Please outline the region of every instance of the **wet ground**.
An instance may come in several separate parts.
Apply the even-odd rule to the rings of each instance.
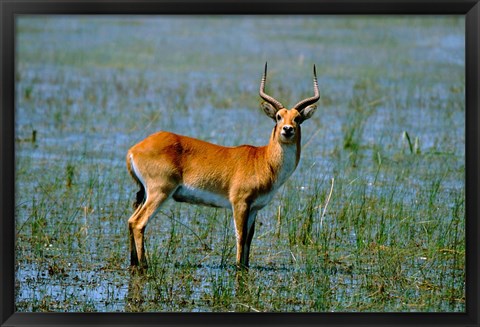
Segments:
[[[255,16],[61,17],[22,17],[17,20],[16,115],[16,304],[18,311],[437,311],[464,311],[465,305],[464,179],[465,175],[464,22],[462,17],[409,17]],[[249,274],[239,277],[233,266],[235,251],[231,211],[168,203],[147,227],[147,248],[151,265],[146,277],[129,274],[127,223],[136,189],[126,171],[124,159],[128,148],[148,135],[162,129],[224,145],[266,144],[274,124],[259,108],[258,88],[265,61],[269,63],[267,92],[289,106],[312,94],[312,66],[316,63],[321,95],[316,115],[303,125],[303,151],[300,165],[269,206],[259,212]]]

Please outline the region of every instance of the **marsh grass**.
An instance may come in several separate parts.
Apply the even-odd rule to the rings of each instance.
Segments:
[[[465,196],[463,19],[452,17],[435,18],[297,17],[285,18],[222,17],[74,18],[20,18],[18,24],[18,63],[16,69],[16,310],[21,311],[128,311],[132,312],[197,311],[250,311],[337,312],[378,311],[463,312],[465,307]],[[235,241],[231,211],[166,202],[146,228],[146,246],[150,265],[145,275],[130,274],[127,223],[136,189],[125,169],[124,156],[129,147],[160,128],[229,146],[241,144],[265,145],[273,124],[258,108],[257,89],[264,61],[269,60],[268,92],[288,106],[311,93],[310,64],[316,63],[322,96],[317,115],[303,125],[303,156],[295,173],[266,208],[258,213],[249,272],[239,274],[234,267]]]

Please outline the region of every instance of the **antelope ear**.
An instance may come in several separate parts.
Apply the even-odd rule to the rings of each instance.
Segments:
[[[271,118],[276,122],[276,114],[278,110],[272,105],[270,103],[266,102],[262,102],[261,106],[265,113],[265,114]]]
[[[312,117],[317,107],[316,105],[311,105],[307,107],[301,112],[302,122]]]

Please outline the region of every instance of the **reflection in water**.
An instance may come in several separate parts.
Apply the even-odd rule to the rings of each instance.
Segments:
[[[125,307],[125,312],[143,312],[143,305],[144,301],[143,296],[143,291],[145,287],[146,283],[146,275],[142,274],[137,271],[131,270],[130,275],[128,286],[128,292],[126,296]]]
[[[255,294],[256,293],[251,291],[256,288],[250,286],[255,284],[255,280],[249,272],[248,270],[237,270],[236,275],[235,282],[236,280],[235,287],[235,296],[237,303],[237,305],[234,310],[240,312],[244,312],[259,311],[250,305],[251,301]]]
[[[202,300],[205,305],[210,305],[211,310],[215,312],[215,307],[225,298],[234,299],[233,306],[234,311],[243,312],[259,311],[250,304],[257,294],[258,290],[255,284],[255,277],[248,270],[242,269],[237,269],[223,266],[224,267],[208,267],[207,269],[227,271],[232,273],[223,274],[217,279],[217,283],[205,280],[203,284],[196,292],[211,286],[213,290],[212,298],[208,298],[206,293],[203,298],[192,295],[191,304]],[[153,310],[158,311],[155,307],[150,307],[152,301],[157,302],[166,301],[163,304],[157,303],[162,307],[168,303],[169,299],[161,296],[154,299],[151,298],[157,296],[161,289],[169,288],[166,281],[154,275],[149,275],[147,271],[143,271],[136,269],[129,269],[128,291],[125,295],[125,312],[148,312]],[[233,288],[225,287],[221,287],[218,285],[229,285],[234,284]],[[222,280],[224,276],[228,276],[228,281]],[[195,311],[195,307],[188,310]],[[173,303],[176,299],[170,299]]]

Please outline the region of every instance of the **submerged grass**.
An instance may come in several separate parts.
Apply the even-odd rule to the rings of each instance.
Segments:
[[[21,311],[127,311],[131,312],[182,311],[240,311],[342,312],[375,311],[463,312],[465,308],[465,198],[463,18],[449,17],[431,18],[303,17],[264,17],[198,17],[100,18],[90,17],[20,18],[18,24],[18,63],[16,69],[16,310]],[[265,59],[271,63],[267,91],[286,104],[311,94],[310,64],[317,64],[322,97],[316,115],[303,126],[303,152],[299,168],[266,208],[258,213],[249,273],[238,273],[234,266],[235,247],[232,216],[229,211],[168,202],[146,228],[146,243],[150,266],[145,276],[129,273],[127,221],[136,190],[125,169],[124,157],[128,148],[152,132],[164,129],[225,145],[266,144],[273,124],[257,107],[258,84]]]

